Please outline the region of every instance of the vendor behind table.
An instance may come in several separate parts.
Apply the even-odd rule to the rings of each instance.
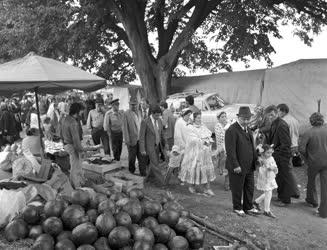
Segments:
[[[82,147],[81,140],[79,132],[79,124],[78,126],[80,112],[83,112],[84,107],[79,103],[73,103],[70,107],[69,111],[69,115],[64,118],[62,122],[61,137],[63,141],[65,150],[69,154],[70,160],[71,169],[70,174],[70,180],[72,184],[75,188],[82,186],[85,182],[85,179],[82,170],[81,153],[87,151],[91,151],[99,149],[102,145]]]

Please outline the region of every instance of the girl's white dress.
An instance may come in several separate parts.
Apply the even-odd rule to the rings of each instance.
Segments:
[[[187,183],[196,185],[205,184],[214,180],[216,176],[215,175],[214,168],[212,160],[211,147],[210,143],[211,139],[211,132],[208,128],[203,125],[199,126],[193,125],[187,125],[185,132],[186,138],[186,142],[184,154],[179,175],[180,180]]]
[[[256,186],[258,190],[267,191],[269,191],[277,188],[278,187],[275,179],[278,172],[278,169],[275,161],[273,157],[272,156],[268,158],[259,157],[260,166],[259,168],[257,180],[257,184]]]

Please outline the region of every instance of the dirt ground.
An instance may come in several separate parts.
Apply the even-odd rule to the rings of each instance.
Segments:
[[[315,209],[308,206],[305,202],[307,176],[306,175],[306,167],[293,168],[301,193],[300,199],[293,199],[292,204],[285,208],[274,206],[273,200],[271,209],[279,219],[272,219],[262,215],[256,217],[252,216],[240,217],[232,212],[231,191],[225,191],[223,186],[224,180],[223,176],[217,175],[216,179],[212,184],[212,188],[215,194],[215,197],[207,197],[200,195],[190,194],[186,186],[176,185],[162,186],[156,181],[151,181],[145,184],[145,190],[148,195],[154,198],[158,198],[167,191],[171,192],[176,198],[185,208],[193,213],[202,217],[208,217],[208,221],[214,223],[227,232],[232,232],[237,234],[244,238],[251,239],[255,239],[264,243],[272,249],[292,249],[296,250],[305,249],[327,249],[327,220],[314,215]],[[227,243],[207,233],[207,246],[222,245]],[[122,161],[122,165],[127,166],[127,152],[124,148]],[[317,187],[319,193],[319,178],[317,178]],[[261,195],[257,190],[254,197]],[[276,194],[272,196],[275,198]]]
[[[162,186],[156,182],[151,181],[145,184],[145,191],[149,197],[158,198],[162,194],[169,190],[185,208],[202,217],[207,217],[209,221],[216,224],[223,230],[235,233],[243,238],[254,239],[264,243],[272,249],[326,249],[327,241],[327,220],[314,216],[314,209],[307,206],[304,201],[305,196],[306,176],[306,167],[294,168],[294,170],[301,192],[301,196],[298,200],[293,199],[292,204],[286,208],[275,207],[272,203],[272,210],[279,219],[272,219],[262,215],[257,217],[252,216],[240,217],[232,212],[232,208],[231,195],[230,191],[224,191],[223,184],[223,177],[218,175],[212,186],[215,196],[210,198],[200,195],[190,194],[185,186],[177,185]],[[27,240],[9,244],[5,241],[2,234],[0,234],[0,249],[27,249],[31,242]],[[227,245],[223,240],[206,233],[206,246]],[[122,165],[127,167],[127,153],[124,147],[122,161]],[[260,194],[256,191],[255,198]]]
[[[199,195],[190,194],[185,186],[175,185],[171,185],[167,188],[151,183],[146,186],[146,192],[150,195],[155,197],[161,194],[164,189],[169,191],[178,198],[179,202],[186,208],[192,212],[203,217],[207,216],[209,221],[216,224],[222,229],[226,231],[236,233],[245,238],[255,238],[273,249],[326,249],[327,241],[326,232],[327,234],[327,219],[323,219],[315,216],[314,213],[315,209],[308,207],[304,201],[305,197],[306,175],[306,167],[294,168],[295,174],[300,185],[301,195],[300,199],[293,199],[290,207],[282,208],[272,205],[271,208],[278,219],[272,219],[262,215],[256,217],[252,216],[247,216],[244,218],[238,216],[232,212],[232,204],[230,191],[224,191],[223,184],[223,177],[218,175],[212,186],[215,196],[210,198]],[[221,241],[213,237],[209,237],[209,245],[221,244]],[[255,191],[255,198],[260,194]]]

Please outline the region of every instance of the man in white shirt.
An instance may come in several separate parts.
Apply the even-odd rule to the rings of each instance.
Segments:
[[[291,139],[291,145],[292,155],[298,151],[299,130],[299,122],[290,114],[289,113],[289,107],[285,104],[280,104],[277,106],[278,112],[278,116],[284,120],[288,125],[289,127]]]
[[[109,137],[106,131],[104,131],[104,126],[103,128],[104,122],[104,112],[102,111],[104,104],[104,103],[103,99],[98,98],[96,101],[96,108],[90,111],[88,115],[87,124],[87,126],[91,131],[92,138],[95,145],[99,145],[101,140],[103,146],[105,155],[110,155]]]

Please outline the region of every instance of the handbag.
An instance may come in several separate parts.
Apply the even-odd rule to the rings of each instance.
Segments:
[[[300,167],[304,165],[304,162],[302,158],[301,157],[300,153],[296,152],[293,156],[292,159],[292,163],[293,167]]]

